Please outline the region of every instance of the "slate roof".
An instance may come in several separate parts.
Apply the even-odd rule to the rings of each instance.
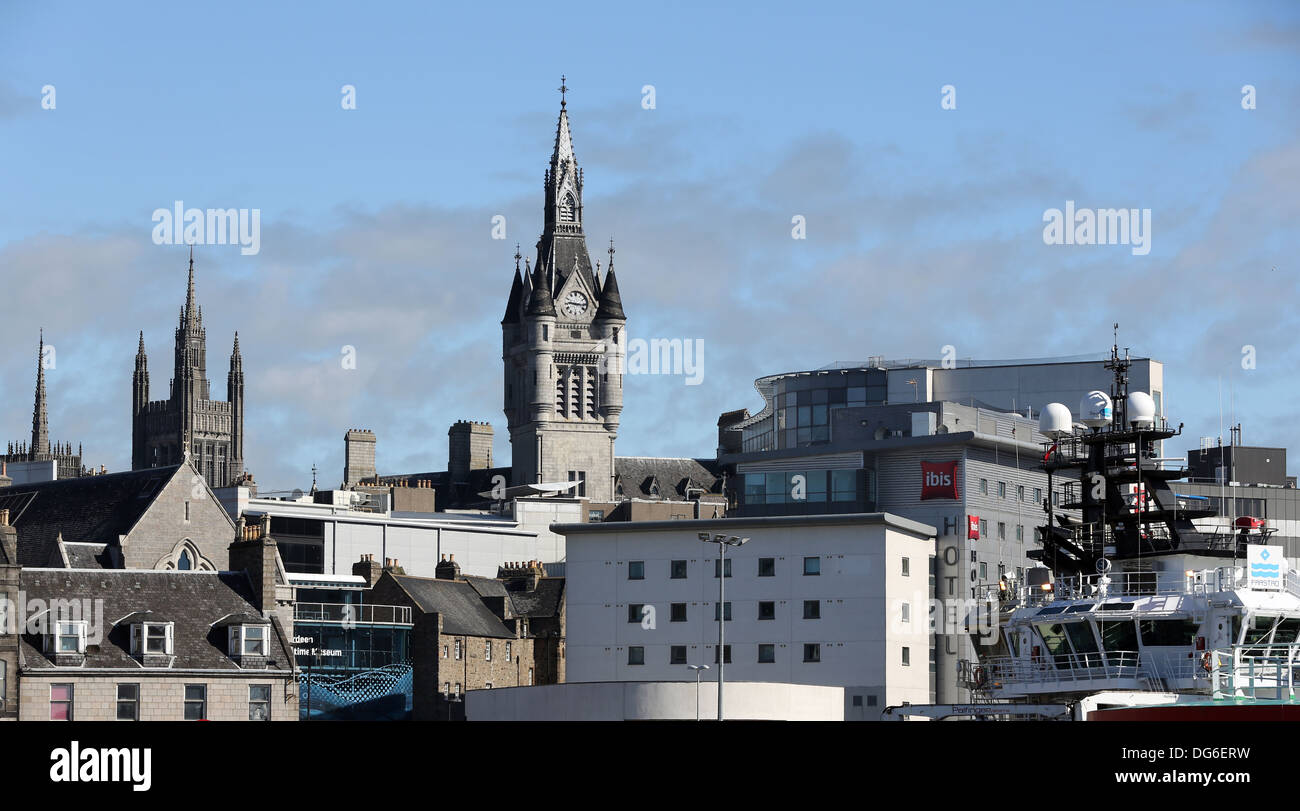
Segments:
[[[436,613],[442,616],[444,632],[449,634],[495,638],[514,638],[514,634],[483,603],[477,591],[467,582],[388,574],[412,599],[420,610],[426,613]]]
[[[514,612],[517,616],[532,618],[543,618],[558,617],[561,608],[565,583],[565,578],[543,578],[538,581],[537,589],[530,591],[514,591],[508,592]]]
[[[147,610],[174,623],[174,657],[170,670],[202,669],[238,672],[242,669],[227,655],[228,633],[213,625],[227,616],[246,612],[259,618],[248,577],[243,573],[230,572],[127,570],[88,571],[24,569],[20,573],[20,585],[28,599],[55,600],[90,600],[92,605],[102,599],[102,617],[96,608],[90,624],[84,668],[119,668],[134,671],[148,670],[130,652],[130,621]],[[23,670],[55,667],[43,652],[43,639],[36,633],[23,634],[20,645]],[[268,657],[270,670],[292,670],[294,661],[282,628],[273,632]],[[249,669],[249,673],[266,672]],[[101,629],[97,640],[95,630]]]
[[[153,502],[153,498],[181,466],[176,465],[143,470],[13,486],[0,490],[0,509],[10,509],[10,523],[18,529],[18,561],[25,566],[63,566],[56,543],[60,533],[65,543],[116,544],[119,536],[127,534]]]
[[[709,459],[637,457],[615,457],[615,471],[618,482],[623,486],[625,498],[660,498],[672,500],[686,499],[687,486],[700,487],[707,493],[721,493],[722,482],[716,461]],[[660,489],[659,497],[652,495],[652,485],[657,482]]]

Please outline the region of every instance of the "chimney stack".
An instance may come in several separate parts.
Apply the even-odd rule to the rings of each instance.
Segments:
[[[459,420],[449,430],[448,474],[452,483],[468,482],[470,471],[492,468],[493,427],[488,423]]]

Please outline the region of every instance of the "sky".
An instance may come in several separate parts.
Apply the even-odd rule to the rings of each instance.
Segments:
[[[5,2],[0,16],[0,441],[29,439],[39,330],[54,349],[47,371],[52,439],[83,444],[87,464],[129,468],[131,375],[140,330],[149,353],[153,400],[167,396],[176,315],[184,299],[188,249],[154,242],[154,211],[175,206],[258,210],[260,250],[246,256],[238,245],[199,245],[194,259],[214,398],[224,400],[230,346],[238,329],[246,378],[246,463],[263,492],[309,487],[314,464],[324,487],[341,482],[345,430],[373,429],[381,474],[445,469],[448,427],[459,418],[493,422],[498,465],[510,459],[502,402],[500,326],[519,244],[530,257],[542,225],[542,179],[553,145],[563,74],[577,158],[585,173],[584,226],[594,260],[613,238],[630,337],[703,340],[703,376],[629,375],[617,448],[619,455],[712,457],[720,412],[761,406],[756,377],[876,356],[937,358],[948,344],[964,359],[1104,355],[1119,321],[1121,346],[1165,362],[1165,413],[1186,432],[1165,449],[1176,453],[1241,421],[1244,442],[1295,450],[1300,196],[1300,5],[1292,3],[779,3],[531,4],[355,3],[96,4]],[[1149,251],[1122,244],[1046,244],[1045,211],[1076,208],[1150,210]]]

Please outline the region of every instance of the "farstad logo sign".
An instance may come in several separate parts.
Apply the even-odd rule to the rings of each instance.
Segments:
[[[957,483],[958,477],[957,468],[959,461],[949,462],[921,462],[923,484],[921,496],[921,500],[938,499],[958,499],[959,495]]]

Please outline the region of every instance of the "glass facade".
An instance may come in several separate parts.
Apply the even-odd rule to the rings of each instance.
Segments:
[[[833,502],[849,503],[858,501],[858,469],[840,470],[807,470],[763,473],[745,473],[744,478],[744,502],[745,506]],[[865,480],[867,501],[874,504],[874,471],[864,470],[862,474]]]
[[[882,405],[886,403],[887,375],[883,369],[860,369],[841,372],[789,376],[775,381],[772,404],[773,416],[742,430],[742,451],[749,452],[810,446],[829,442],[833,410],[838,408]]]

